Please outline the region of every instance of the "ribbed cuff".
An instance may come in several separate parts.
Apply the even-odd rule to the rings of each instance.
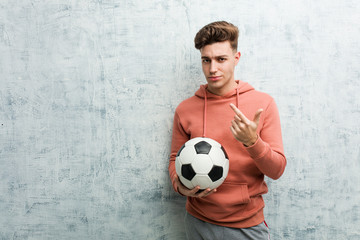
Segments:
[[[262,158],[267,152],[268,150],[267,144],[260,138],[260,135],[257,140],[253,145],[249,147],[245,147],[249,154],[254,160]]]

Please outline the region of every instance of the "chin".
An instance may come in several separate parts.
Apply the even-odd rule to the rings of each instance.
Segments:
[[[221,88],[224,84],[220,81],[208,81],[208,84],[214,87],[215,88]]]

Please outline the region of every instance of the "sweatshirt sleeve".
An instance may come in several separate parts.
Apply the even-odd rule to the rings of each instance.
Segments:
[[[257,166],[263,174],[273,179],[278,179],[283,173],[285,169],[286,163],[286,158],[284,154],[282,138],[279,113],[278,109],[274,100],[272,100],[265,111],[262,128],[259,133],[259,137],[255,144],[249,147],[246,147],[246,149],[254,161]]]
[[[189,140],[189,136],[184,130],[181,124],[180,119],[177,112],[175,112],[173,124],[173,130],[172,137],[171,150],[168,168],[169,172],[169,174],[173,187],[176,192],[178,192],[178,187],[175,181],[176,177],[175,162],[176,156],[178,151],[185,142]]]

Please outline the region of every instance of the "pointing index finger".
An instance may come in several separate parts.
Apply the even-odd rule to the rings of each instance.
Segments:
[[[242,121],[247,124],[249,121],[246,117],[235,105],[231,103],[230,106],[233,110],[238,117],[239,115],[239,117],[241,120]]]

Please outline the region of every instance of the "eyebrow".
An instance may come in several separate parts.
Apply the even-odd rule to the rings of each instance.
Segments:
[[[226,58],[229,56],[227,55],[220,55],[218,56],[213,57],[215,58]],[[202,60],[203,58],[207,58],[210,59],[212,57],[205,56],[201,56]]]

